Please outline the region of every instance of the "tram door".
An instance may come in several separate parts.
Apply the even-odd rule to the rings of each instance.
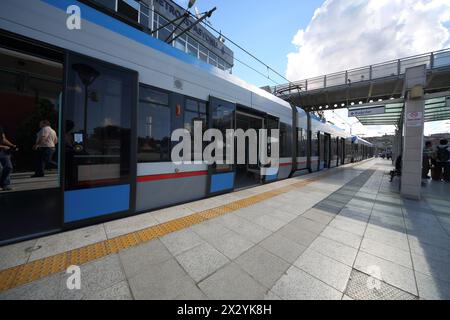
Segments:
[[[60,122],[64,81],[64,54],[56,49],[40,46],[36,46],[32,43],[0,32],[0,137],[0,209],[0,244],[21,240],[30,237],[60,230],[61,223],[60,142]],[[44,140],[44,133],[50,138]]]
[[[261,179],[260,156],[261,142],[259,138],[259,130],[265,128],[265,114],[259,114],[249,111],[243,107],[238,106],[236,114],[236,130],[242,129],[245,134],[250,130],[254,130],[257,134],[245,137],[245,141],[238,141],[238,138],[235,139],[235,156],[234,154],[236,168],[235,189],[239,189],[246,188],[257,185],[261,183]],[[245,143],[245,155],[238,154],[239,146],[237,145],[240,143]],[[243,152],[241,148],[239,152]]]
[[[216,142],[216,149],[221,149],[222,155],[211,152],[211,156],[215,158],[215,162],[208,166],[208,174],[207,195],[216,195],[225,193],[233,190],[234,188],[236,173],[236,168],[234,164],[226,164],[227,147],[230,151],[232,147],[232,141],[226,139],[226,133],[227,129],[235,129],[236,115],[236,104],[234,103],[219,99],[214,97],[210,97],[210,102],[209,106],[210,110],[209,115],[209,123],[211,129],[217,129],[222,133],[221,141],[215,141],[213,137],[211,142]],[[221,160],[223,162],[218,164],[217,160]]]
[[[330,135],[325,133],[320,132],[319,139],[320,159],[319,166],[319,170],[330,167]]]
[[[346,148],[345,139],[343,138],[339,138],[340,148],[340,165],[344,165],[345,164],[345,160]]]
[[[90,221],[125,215],[134,211],[136,164],[136,122],[138,75],[133,71],[75,54],[69,54],[67,59],[66,76],[68,84],[64,114],[64,141],[65,169],[64,192],[64,225],[81,224]]]

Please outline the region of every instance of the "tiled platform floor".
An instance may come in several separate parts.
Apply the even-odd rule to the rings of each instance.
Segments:
[[[352,274],[366,274],[382,280],[383,287],[403,293],[397,296],[426,299],[450,299],[450,185],[428,185],[422,202],[405,200],[400,197],[396,183],[389,183],[387,172],[391,169],[390,162],[376,159],[363,163],[331,170],[325,174],[321,173],[292,179],[143,215],[62,234],[0,248],[0,270],[2,270],[125,234],[297,182],[316,176],[321,178],[304,186],[250,206],[102,258],[81,266],[82,290],[69,291],[66,287],[67,274],[58,273],[29,284],[0,293],[0,299],[351,299],[372,296],[364,293],[356,296],[354,288],[349,288],[349,279]],[[26,248],[41,246],[39,250],[29,253]],[[373,277],[368,287],[378,289]]]

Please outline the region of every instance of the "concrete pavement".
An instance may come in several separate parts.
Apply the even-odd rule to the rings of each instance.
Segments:
[[[68,274],[60,272],[30,283],[0,293],[1,299],[238,299],[450,299],[450,212],[449,185],[428,185],[423,201],[404,200],[399,196],[397,182],[389,183],[388,172],[391,168],[389,161],[375,159],[355,165],[343,167],[316,174],[316,180],[271,198],[138,245],[81,265],[81,290],[69,290],[66,285]],[[309,178],[304,176],[164,210],[36,240],[0,248],[0,271],[144,228],[221,205],[276,188],[290,185]]]

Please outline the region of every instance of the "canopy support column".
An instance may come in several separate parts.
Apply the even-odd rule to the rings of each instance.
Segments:
[[[405,104],[403,122],[403,133],[404,139],[402,157],[401,195],[406,198],[420,200],[421,196],[421,182],[422,158],[424,134],[424,119],[425,109],[424,88],[426,84],[426,65],[416,66],[418,67],[407,68],[405,76]]]

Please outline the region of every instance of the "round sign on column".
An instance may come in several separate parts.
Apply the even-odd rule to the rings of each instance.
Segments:
[[[407,112],[407,117],[406,126],[409,127],[421,127],[423,124],[423,112],[409,112],[408,114]]]

